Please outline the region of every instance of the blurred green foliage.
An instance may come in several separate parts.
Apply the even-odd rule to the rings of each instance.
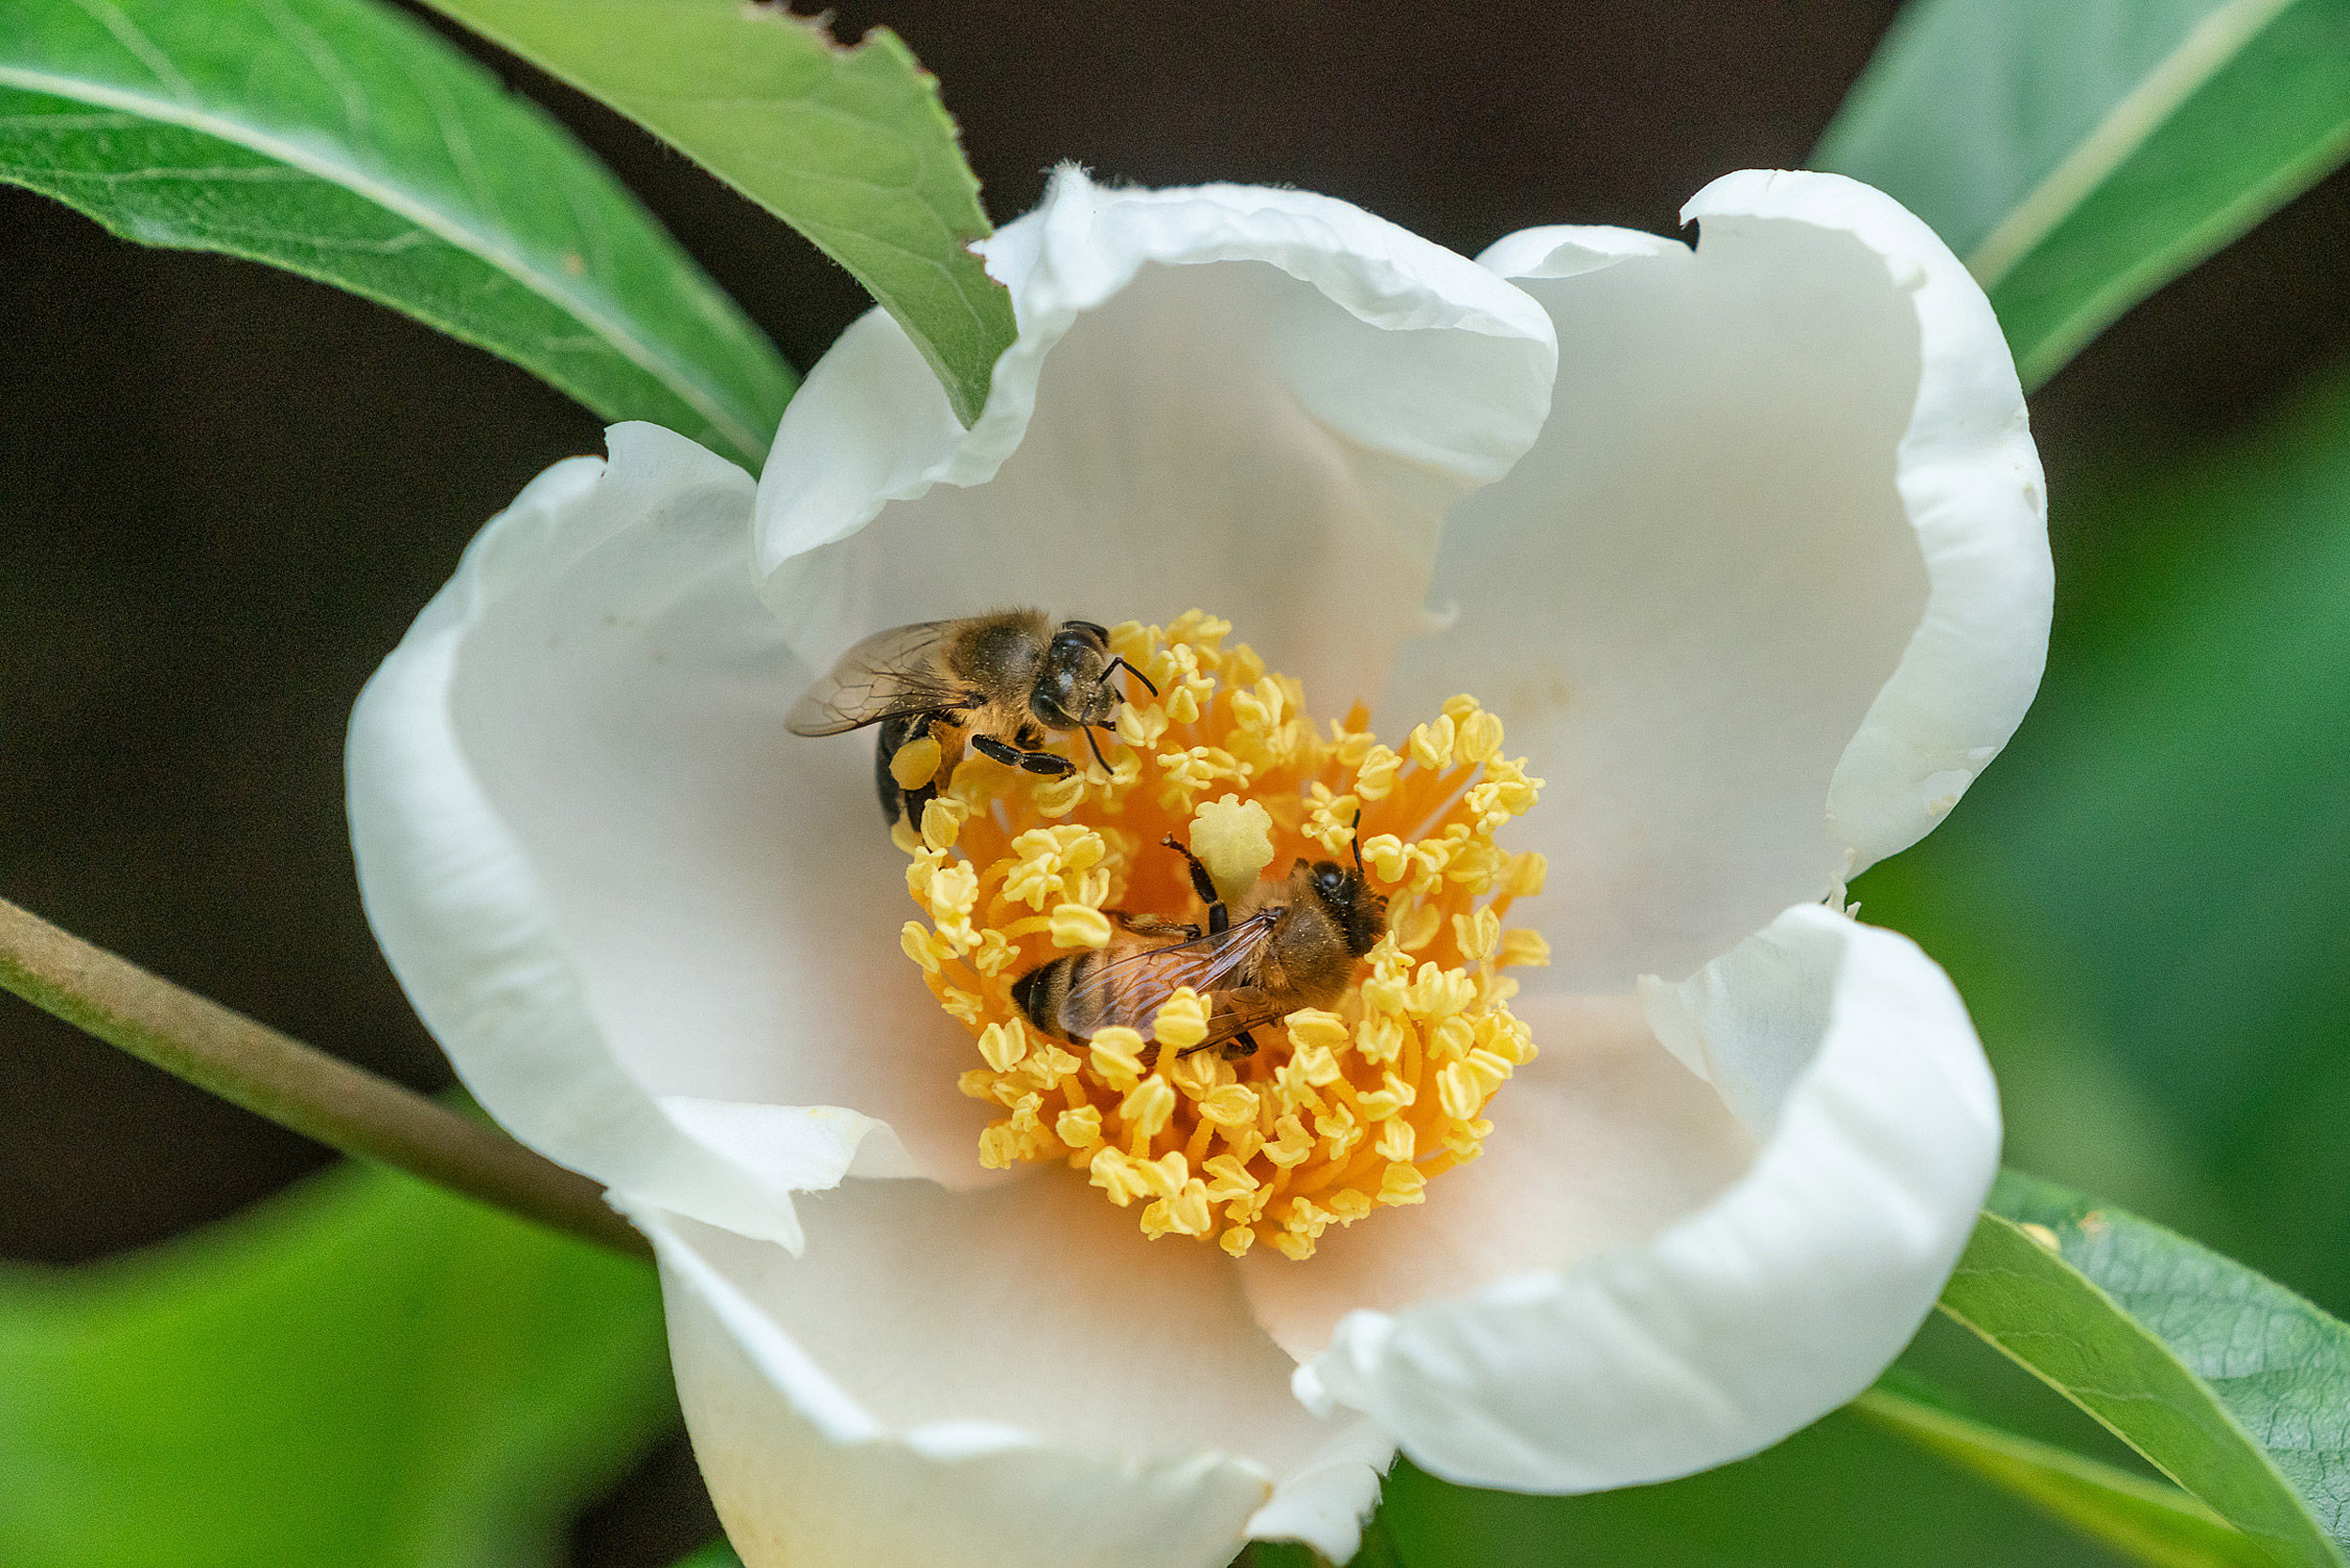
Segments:
[[[1864,918],[1909,932],[1950,970],[1969,1003],[2003,1087],[2010,1162],[2162,1221],[2300,1291],[2340,1316],[2350,1302],[2350,370],[2306,390],[2262,427],[2206,451],[2123,455],[2053,491],[2060,595],[2048,676],[2018,736],[1938,832],[1856,884]]]
[[[344,1164],[224,1222],[145,1253],[74,1270],[0,1268],[0,1562],[30,1568],[521,1568],[557,1560],[569,1522],[676,1420],[652,1270],[391,1172]]]

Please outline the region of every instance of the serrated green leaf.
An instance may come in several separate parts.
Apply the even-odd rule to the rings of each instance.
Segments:
[[[520,1568],[556,1560],[569,1520],[673,1421],[657,1286],[650,1268],[379,1168],[343,1165],[222,1223],[149,1251],[80,1269],[0,1268],[0,1562],[49,1568],[240,1568],[276,1563],[319,1568]]]
[[[2350,0],[1911,0],[1813,153],[1813,165],[1849,174],[1889,192],[1934,226],[1990,292],[2028,386],[2038,385],[2128,306],[2226,244],[2350,154]]]
[[[836,45],[822,20],[793,16],[784,6],[734,0],[429,0],[438,9],[637,121],[796,229],[847,269],[900,323],[940,378],[956,416],[969,425],[983,407],[995,361],[1017,336],[1010,296],[966,247],[990,230],[954,127],[930,77],[894,33],[877,27],[854,48]]]
[[[767,340],[601,165],[561,129],[417,23],[368,0],[0,0],[0,179],[45,193],[139,243],[214,251],[271,263],[372,298],[522,365],[608,419],[643,418],[665,424],[756,467],[794,381]]]
[[[2159,1227],[2049,1184],[2005,1174],[1941,1300],[1942,1309],[2067,1396],[2282,1563],[2339,1568],[2344,1524],[2350,1524],[2350,1331],[2273,1282]]]
[[[1856,1401],[1854,1409],[2022,1497],[2148,1568],[2272,1568],[2274,1560],[2267,1552],[2180,1490],[2047,1444],[2026,1438],[1881,1385]]]

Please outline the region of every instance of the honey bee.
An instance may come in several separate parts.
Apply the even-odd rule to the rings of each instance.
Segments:
[[[1380,939],[1386,926],[1387,900],[1370,889],[1356,843],[1352,871],[1332,861],[1294,861],[1285,878],[1265,880],[1228,909],[1198,858],[1170,835],[1161,842],[1184,856],[1195,892],[1207,907],[1207,930],[1146,915],[1112,912],[1113,934],[1107,947],[1050,961],[1014,982],[1013,998],[1038,1028],[1072,1043],[1084,1044],[1098,1029],[1123,1025],[1149,1036],[1156,1012],[1180,986],[1189,986],[1209,1000],[1206,1039],[1179,1054],[1216,1045],[1227,1061],[1246,1058],[1259,1048],[1250,1031],[1299,1009],[1326,1006],[1340,998],[1357,964]]]
[[[1091,729],[1105,729],[1121,698],[1111,678],[1121,666],[1157,696],[1157,687],[1123,659],[1109,655],[1107,631],[1097,623],[1071,619],[1055,627],[1042,610],[1023,609],[896,627],[869,636],[848,651],[795,704],[785,720],[790,732],[803,736],[831,735],[879,724],[874,779],[886,820],[894,825],[901,811],[918,827],[925,805],[946,787],[966,745],[1006,764],[1054,776],[1075,771],[1070,760],[1043,749],[1047,731],[1083,730],[1097,760],[1106,765]],[[940,743],[941,761],[932,780],[910,791],[901,788],[890,766],[900,748],[926,732]]]

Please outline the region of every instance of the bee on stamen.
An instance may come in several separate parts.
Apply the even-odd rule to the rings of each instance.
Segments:
[[[1182,987],[1189,987],[1208,1001],[1207,1036],[1180,1054],[1214,1046],[1228,1061],[1252,1056],[1259,1047],[1250,1031],[1302,1009],[1325,1007],[1340,998],[1358,964],[1382,938],[1388,900],[1371,890],[1362,866],[1358,836],[1352,870],[1332,861],[1295,861],[1283,878],[1263,880],[1230,907],[1221,900],[1204,865],[1170,834],[1162,842],[1186,860],[1193,888],[1206,908],[1206,929],[1145,914],[1109,911],[1114,932],[1106,947],[1053,960],[1021,977],[1012,986],[1012,997],[1036,1027],[1070,1043],[1084,1044],[1099,1030],[1115,1026],[1133,1027],[1149,1039],[1158,1010]]]
[[[1075,763],[1044,748],[1049,733],[1082,730],[1097,762],[1108,768],[1092,730],[1105,729],[1123,697],[1112,678],[1121,667],[1156,696],[1158,688],[1130,664],[1109,652],[1107,629],[1090,621],[1069,619],[1055,626],[1042,611],[1030,608],[896,627],[866,638],[848,651],[791,708],[785,724],[793,735],[824,736],[879,724],[874,780],[886,821],[894,827],[901,813],[918,830],[926,804],[947,787],[966,747],[1031,773],[1060,776],[1075,771]],[[940,760],[932,777],[910,789],[901,784],[891,765],[901,749],[926,734],[939,745]]]

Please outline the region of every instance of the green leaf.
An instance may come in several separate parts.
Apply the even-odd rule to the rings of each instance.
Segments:
[[[1401,1460],[1389,1475],[1378,1520],[1402,1568],[1502,1568],[1506,1565],[1571,1565],[1574,1568],[2113,1568],[2142,1560],[2087,1539],[1853,1411],[1838,1412],[1760,1455],[1680,1481],[1576,1497],[1539,1497],[1453,1486]]]
[[[1235,1568],[1327,1568],[1326,1560],[1311,1547],[1298,1542],[1257,1542],[1251,1544],[1236,1561]]]
[[[2150,1568],[2273,1568],[2274,1558],[2182,1491],[2054,1446],[2026,1438],[1882,1386],[1864,1393],[1853,1407],[1925,1447],[2047,1510],[2051,1513]]]
[[[262,260],[367,296],[522,365],[608,419],[641,418],[666,424],[756,467],[794,382],[765,338],[600,165],[562,130],[417,23],[368,0],[0,0],[0,178],[59,198],[128,240]]]
[[[2129,306],[2227,243],[2321,178],[2350,151],[2350,0],[1911,0],[1813,153],[1813,164],[1884,188],[1933,225],[1990,292],[2028,386],[2038,385]]]
[[[1944,1309],[2087,1410],[2147,1459],[2285,1563],[2341,1568],[2339,1544],[2350,1530],[2350,1330],[2270,1281],[2155,1225],[2032,1179],[2005,1174],[1940,1302]]]
[[[556,1561],[569,1520],[673,1421],[657,1287],[650,1268],[376,1168],[341,1165],[222,1224],[140,1254],[74,1270],[0,1268],[0,1562],[55,1568],[246,1568],[264,1563],[322,1568],[512,1568]]]
[[[1258,1541],[1242,1550],[1230,1568],[1331,1568],[1330,1561],[1312,1547],[1295,1541]],[[1365,1522],[1360,1546],[1343,1568],[1402,1568],[1379,1515]]]
[[[727,1542],[720,1540],[696,1552],[675,1564],[673,1568],[742,1568],[741,1560]]]
[[[1384,1512],[1365,1522],[1361,1544],[1348,1568],[1404,1568],[1403,1560],[1388,1529]]]
[[[966,246],[990,231],[954,127],[930,77],[896,35],[878,27],[852,49],[834,44],[822,20],[795,17],[782,5],[735,0],[429,0],[438,9],[637,121],[796,229],[849,271],[901,324],[941,380],[956,416],[968,426],[983,407],[995,362],[1016,336],[1010,299]]]

